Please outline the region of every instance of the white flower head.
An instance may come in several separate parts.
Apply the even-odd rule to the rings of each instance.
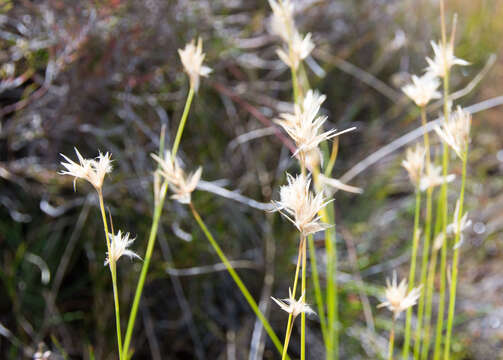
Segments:
[[[288,66],[294,70],[297,70],[302,60],[308,57],[310,53],[311,53],[315,46],[311,38],[312,37],[310,33],[306,34],[304,38],[299,32],[295,32],[289,45],[288,49],[277,49],[277,54],[284,63]]]
[[[297,104],[294,107],[294,113],[284,113],[280,114],[280,118],[274,121],[281,126],[296,143],[297,149],[294,155],[300,152],[308,153],[313,150],[317,150],[319,143],[355,129],[354,127],[338,132],[335,128],[325,132],[321,132],[323,124],[327,121],[327,116],[317,116],[321,106],[326,97],[312,90],[309,90],[302,102],[302,107]]]
[[[305,236],[325,229],[330,226],[321,222],[318,212],[329,203],[324,197],[323,191],[315,195],[310,190],[310,180],[302,174],[294,177],[287,173],[288,185],[280,187],[280,201],[272,203],[278,211],[296,226],[297,229]]]
[[[293,34],[297,32],[294,21],[294,4],[289,0],[277,1],[273,0],[269,0],[270,6],[273,12],[271,20],[271,29],[272,33],[280,37],[284,42],[288,44],[292,41]]]
[[[410,292],[407,293],[408,286],[405,278],[397,285],[397,275],[394,271],[392,283],[388,278],[386,279],[387,287],[385,291],[385,295],[386,301],[385,301],[378,305],[378,308],[382,307],[386,307],[393,312],[394,319],[398,318],[401,313],[402,312],[415,305],[421,293],[421,286],[413,288]]]
[[[441,97],[441,93],[437,90],[440,84],[439,79],[433,74],[428,72],[423,75],[419,77],[415,75],[412,76],[412,83],[408,84],[401,89],[409,98],[415,102],[417,106],[422,107],[426,106],[432,99],[437,99]]]
[[[458,156],[463,160],[466,155],[466,148],[470,140],[471,119],[471,114],[458,106],[455,112],[451,114],[448,121],[444,121],[441,126],[436,126],[435,130],[441,139],[455,151]]]
[[[413,148],[408,148],[406,151],[406,157],[402,162],[402,166],[407,170],[409,177],[412,183],[418,186],[423,175],[423,171],[425,159],[425,150],[423,146],[418,144]]]
[[[110,255],[107,251],[107,257],[104,265],[109,265],[110,261],[117,262],[121,256],[127,256],[131,258],[136,257],[134,258],[142,259],[135,253],[127,248],[135,241],[135,238],[129,238],[130,234],[128,233],[122,234],[120,229],[116,235],[109,233],[110,245]]]
[[[196,46],[195,38],[183,48],[185,49],[178,49],[178,52],[185,71],[189,77],[190,81],[190,85],[192,89],[196,92],[198,91],[200,82],[200,76],[207,77],[211,73],[212,69],[208,67],[203,65],[203,62],[206,54],[202,52],[202,39],[198,38]]]
[[[67,169],[58,173],[61,175],[69,175],[74,177],[74,191],[76,187],[76,179],[83,179],[92,184],[97,191],[100,191],[103,185],[104,178],[106,174],[112,172],[111,156],[108,152],[105,154],[99,153],[98,157],[94,159],[85,159],[76,148],[74,148],[80,163],[73,162],[66,155],[60,154],[68,163],[62,162],[60,163]]]
[[[432,59],[428,57],[426,59],[428,66],[427,71],[439,77],[443,77],[446,75],[446,71],[449,71],[452,66],[457,65],[463,66],[470,65],[470,63],[462,59],[454,57],[454,50],[453,41],[448,42],[445,47],[440,43],[436,43],[431,40],[431,45],[433,49],[434,53],[434,58]]]
[[[279,305],[281,309],[290,314],[292,314],[294,320],[299,314],[304,313],[308,315],[315,314],[314,310],[310,306],[305,303],[305,294],[304,292],[298,300],[295,299],[290,288],[289,289],[289,298],[281,300],[271,297],[274,302]]]
[[[200,167],[193,173],[186,175],[186,174],[180,165],[177,159],[172,160],[171,151],[166,151],[163,159],[155,154],[150,155],[157,161],[160,166],[159,172],[167,181],[174,194],[170,197],[184,204],[189,204],[191,201],[191,194],[196,188],[202,173],[202,167]]]
[[[459,218],[460,214],[460,202],[458,199],[456,206],[453,218],[453,223],[449,224],[446,229],[447,234],[453,236],[459,235],[459,239],[458,243],[454,245],[454,248],[457,248],[463,244],[464,238],[463,234],[465,230],[470,229],[472,222],[469,218],[468,220],[468,215],[467,211],[461,218]]]
[[[424,191],[430,188],[441,185],[444,183],[448,183],[452,182],[455,178],[455,174],[449,174],[444,178],[441,173],[442,171],[442,167],[431,164],[429,173],[423,175],[420,180],[419,185],[421,191]]]

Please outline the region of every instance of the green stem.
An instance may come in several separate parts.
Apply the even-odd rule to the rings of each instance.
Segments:
[[[444,360],[449,360],[450,356],[450,345],[451,341],[454,317],[455,310],[456,294],[458,274],[459,254],[460,247],[459,244],[461,232],[461,220],[463,213],[464,195],[465,191],[468,145],[467,143],[463,157],[462,180],[459,201],[459,207],[457,217],[457,226],[455,238],[455,248],[452,262],[451,279],[449,305],[447,328],[444,353]]]
[[[108,262],[111,273],[113,289],[114,302],[116,322],[116,327],[118,347],[119,359],[122,360],[123,356],[122,345],[121,329],[120,318],[120,312],[118,294],[117,287],[116,264],[114,259],[112,258],[111,247],[105,210],[102,191],[101,189],[97,189],[98,192],[99,202],[104,229],[109,259]]]
[[[322,336],[325,343],[327,341],[325,311],[323,301],[323,297],[320,285],[319,276],[317,268],[316,252],[314,243],[314,239],[311,234],[308,239],[311,267],[312,274],[318,313],[319,318],[322,332]]]
[[[325,231],[325,240],[327,260],[327,264],[326,268],[327,274],[327,304],[328,326],[328,338],[327,359],[338,359],[338,350],[339,340],[337,326],[338,328],[338,298],[336,276],[336,271],[337,255],[335,243],[336,239],[336,235],[333,204],[329,204],[322,210],[321,215],[322,221],[333,226],[329,228]]]
[[[281,343],[268,321],[259,309],[257,304],[240,278],[208,229],[191,202],[189,206],[194,217],[201,229],[221,260],[224,264],[227,270],[240,290],[255,314],[261,322],[272,341],[280,354],[283,354],[283,347]]]
[[[426,208],[425,229],[423,250],[422,254],[421,275],[421,282],[420,282],[424,289],[426,288],[426,280],[429,260],[431,229],[432,207],[432,193],[433,189],[432,187],[428,187],[426,195]],[[422,324],[425,301],[425,291],[423,290],[421,293],[418,305],[418,311],[417,324],[414,341],[414,359],[417,360],[420,354],[421,339],[422,331]],[[424,132],[424,141],[426,161],[426,166],[427,176],[431,175],[431,164],[429,140],[428,132]],[[427,122],[425,108],[421,106],[421,119],[423,127],[424,128]]]
[[[140,301],[152,255],[155,243],[159,222],[161,215],[167,190],[167,186],[163,186],[160,196],[160,200],[157,204],[154,210],[154,216],[150,231],[146,252],[138,282],[129,318],[125,337],[123,350],[127,360],[129,357],[128,353],[135,322]]]
[[[395,335],[395,324],[396,320],[394,315],[393,314],[392,327],[390,333],[389,343],[388,356],[387,360],[392,360],[393,358],[394,343]]]
[[[296,104],[298,104],[299,98],[299,90],[298,79],[296,71],[293,67],[290,67],[291,71],[292,83],[293,90],[294,102]]]
[[[439,360],[442,352],[441,345],[442,347],[442,337],[444,318],[445,304],[447,261],[447,227],[448,209],[447,204],[448,200],[447,195],[447,184],[445,181],[442,185],[441,193],[442,211],[442,229],[444,240],[442,245],[441,254],[440,272],[439,273],[440,278],[439,301],[437,313],[437,320],[434,353],[433,360]],[[448,155],[449,157],[449,149],[448,145],[444,143],[443,150],[443,173],[444,179],[447,175],[449,162]]]
[[[409,282],[408,291],[411,291],[415,284],[415,277],[417,257],[417,253],[419,242],[420,237],[418,233],[419,229],[419,222],[421,202],[421,192],[418,185],[416,188],[415,215],[414,216],[413,242],[412,249],[410,270],[409,275]],[[409,355],[410,347],[410,335],[411,331],[412,311],[412,307],[407,308],[405,335],[403,348],[402,355],[403,359],[408,359]]]
[[[284,345],[283,347],[282,360],[285,360],[287,356],[287,351],[291,335],[293,327],[294,320],[292,316],[292,314],[291,313],[288,319],[287,329],[285,337]]]
[[[307,257],[305,236],[304,238],[302,249],[302,269],[301,290],[301,294],[304,294],[304,301],[306,297],[306,259]],[[306,356],[306,321],[305,312],[301,312],[301,360],[305,360]]]
[[[194,94],[195,93],[193,88],[191,87],[188,94],[185,105],[181,120],[176,134],[175,140],[173,144],[172,151],[172,159],[173,161],[176,157],[176,156],[179,146],[183,132],[188,116],[192,101]]]

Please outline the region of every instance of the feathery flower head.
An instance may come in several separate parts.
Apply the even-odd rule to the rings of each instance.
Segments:
[[[207,77],[211,73],[212,69],[208,67],[203,65],[203,62],[206,54],[202,52],[202,40],[199,36],[196,46],[195,39],[186,45],[184,49],[178,49],[178,52],[185,71],[189,77],[190,81],[190,85],[193,90],[197,93],[199,87],[200,81],[200,76]]]
[[[412,76],[412,83],[405,85],[407,86],[402,87],[402,91],[411,99],[415,102],[417,106],[422,107],[426,106],[432,99],[437,99],[441,97],[440,92],[436,90],[440,84],[439,79],[433,74],[428,72],[423,75],[419,77],[415,75]]]
[[[294,177],[287,173],[287,177],[288,185],[280,187],[280,202],[272,201],[277,211],[278,211],[296,226],[299,231],[305,236],[325,229],[330,226],[320,222],[319,211],[328,204],[322,191],[314,196],[310,189],[310,180],[302,174]]]
[[[273,0],[269,0],[269,4],[273,12],[271,23],[271,27],[272,33],[280,37],[285,43],[289,44],[292,40],[293,34],[297,32],[294,21],[294,4],[289,0],[277,1]]]
[[[322,126],[327,121],[327,116],[317,116],[322,103],[327,97],[311,90],[309,90],[304,98],[302,107],[297,104],[294,107],[294,113],[284,113],[280,114],[280,118],[274,121],[281,126],[296,143],[297,149],[294,155],[300,152],[308,153],[313,150],[317,150],[320,143],[324,141],[355,129],[355,127],[338,132],[335,128],[321,133]]]
[[[311,39],[311,33],[307,33],[304,38],[301,34],[295,31],[289,44],[289,49],[277,49],[277,54],[284,63],[288,66],[294,70],[297,70],[299,66],[301,61],[308,57],[310,53],[311,53],[315,46]]]
[[[452,182],[455,178],[455,174],[449,174],[444,178],[442,175],[442,167],[431,164],[429,174],[424,174],[421,178],[419,182],[420,191],[424,191],[430,188],[441,185],[444,183],[448,183]]]
[[[166,179],[174,194],[170,197],[176,200],[183,204],[189,204],[191,201],[191,194],[195,189],[201,177],[202,171],[202,167],[199,167],[195,172],[188,175],[184,172],[177,159],[172,160],[171,152],[167,150],[165,153],[164,158],[161,158],[155,154],[151,154],[152,158],[157,161],[160,166],[159,173]]]
[[[468,211],[459,220],[460,206],[460,202],[458,199],[456,206],[453,218],[453,223],[449,224],[446,229],[447,234],[450,235],[455,236],[459,234],[459,239],[458,243],[454,245],[454,248],[461,246],[464,240],[463,232],[469,228],[472,223],[470,219],[468,219]]]
[[[431,45],[433,49],[434,53],[434,58],[432,59],[428,57],[426,59],[428,66],[427,71],[432,73],[439,77],[443,77],[446,75],[446,71],[449,71],[452,66],[456,65],[465,66],[470,65],[470,63],[462,59],[458,58],[454,56],[454,50],[453,41],[448,42],[445,47],[440,43],[436,43],[431,40]]]
[[[271,297],[274,302],[279,305],[281,309],[292,315],[294,319],[300,314],[304,313],[308,315],[315,313],[310,306],[305,303],[305,294],[304,292],[298,300],[295,299],[290,288],[289,289],[289,298],[281,300]]]
[[[417,187],[420,182],[424,166],[425,158],[425,150],[423,146],[418,143],[415,148],[408,148],[406,151],[406,158],[402,161],[402,165],[407,171],[410,179],[412,183]]]
[[[450,117],[448,121],[444,121],[441,127],[436,125],[435,130],[441,139],[455,151],[458,156],[463,160],[466,155],[466,147],[470,140],[471,114],[458,106],[455,112]]]
[[[110,255],[107,251],[107,258],[104,265],[109,265],[110,261],[117,262],[122,255],[127,256],[131,258],[136,257],[134,258],[142,259],[135,253],[127,248],[135,241],[135,238],[129,239],[130,234],[128,233],[122,234],[120,229],[116,235],[109,233],[110,243]]]
[[[62,162],[60,163],[67,169],[58,173],[61,175],[69,175],[74,177],[74,191],[76,187],[76,179],[83,179],[91,183],[96,190],[100,191],[102,187],[105,175],[112,171],[111,156],[108,152],[105,154],[99,153],[98,157],[94,159],[85,159],[76,148],[74,148],[80,163],[74,162],[64,155],[60,154],[68,163]]]
[[[387,287],[385,291],[385,295],[386,301],[378,305],[378,308],[382,307],[386,307],[392,312],[395,319],[399,317],[400,313],[415,305],[417,301],[420,296],[421,290],[421,286],[414,288],[409,292],[407,294],[407,284],[406,279],[402,279],[402,281],[397,285],[397,275],[394,271],[392,283],[388,278],[386,279]]]

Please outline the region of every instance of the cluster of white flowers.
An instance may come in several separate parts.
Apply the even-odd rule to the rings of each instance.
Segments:
[[[134,258],[142,259],[135,253],[127,248],[135,241],[135,238],[131,238],[129,233],[122,234],[120,229],[116,235],[109,233],[110,245],[110,255],[107,251],[107,257],[105,262],[105,266],[111,262],[117,262],[122,255],[127,256],[131,258],[136,257]]]
[[[189,204],[191,201],[191,194],[196,188],[202,173],[202,167],[200,167],[193,173],[187,175],[180,165],[177,159],[173,159],[170,151],[165,151],[164,158],[162,158],[155,154],[150,154],[158,163],[160,165],[159,174],[165,178],[173,192],[172,198],[183,204]]]
[[[311,34],[309,33],[304,36],[300,34],[295,25],[294,16],[294,4],[289,0],[281,0],[277,1],[273,0],[269,0],[269,3],[273,12],[271,23],[271,29],[273,33],[281,38],[287,47],[284,49],[278,49],[277,54],[283,62],[294,70],[298,69],[300,62],[309,56],[315,46],[311,39]]]
[[[310,306],[305,303],[305,293],[302,294],[298,300],[296,300],[294,294],[293,295],[290,287],[289,290],[289,298],[284,299],[282,300],[271,297],[274,302],[279,305],[281,309],[290,314],[292,314],[294,320],[299,314],[304,313],[308,315],[315,313]]]
[[[415,305],[420,296],[421,292],[421,286],[411,289],[411,291],[407,292],[408,285],[404,278],[398,285],[397,280],[397,275],[394,271],[392,281],[390,282],[389,278],[386,279],[387,287],[385,291],[385,296],[386,300],[377,306],[380,307],[386,307],[392,312],[395,319],[399,317],[402,312]]]
[[[202,39],[198,37],[197,46],[194,38],[190,43],[186,44],[185,49],[178,49],[178,52],[186,73],[189,76],[191,88],[196,92],[198,91],[200,82],[200,76],[207,77],[211,73],[212,69],[208,67],[203,65],[203,62],[206,54],[202,52]]]
[[[76,187],[76,180],[81,179],[85,180],[92,184],[97,191],[100,191],[103,185],[105,174],[112,172],[111,156],[108,152],[105,154],[99,153],[98,157],[94,159],[85,159],[76,148],[74,148],[80,163],[74,162],[64,155],[60,154],[68,163],[62,162],[60,163],[67,169],[58,173],[61,175],[69,175],[74,177],[74,191]]]
[[[464,110],[459,105],[456,111],[450,116],[449,120],[444,121],[441,126],[436,126],[435,130],[439,137],[455,151],[458,156],[462,159],[466,156],[466,149],[470,140],[471,114]]]
[[[455,178],[455,174],[448,174],[445,178],[442,174],[442,167],[431,164],[430,168],[430,172],[420,177],[419,187],[422,192],[426,190],[443,184],[444,183],[448,183],[452,182]]]
[[[421,144],[417,144],[415,148],[408,148],[406,151],[406,157],[402,162],[402,166],[407,170],[409,177],[412,183],[417,186],[419,185],[421,177],[422,177],[425,160],[425,149]]]
[[[295,155],[300,153],[302,161],[305,161],[307,166],[311,168],[317,167],[321,162],[321,154],[319,148],[319,144],[324,141],[335,137],[347,132],[355,130],[355,127],[350,128],[339,132],[335,129],[331,129],[323,132],[322,127],[327,120],[327,116],[318,116],[322,104],[325,100],[326,96],[310,89],[307,92],[301,104],[294,104],[294,113],[282,113],[279,118],[274,121],[282,127],[295,142],[297,149]]]

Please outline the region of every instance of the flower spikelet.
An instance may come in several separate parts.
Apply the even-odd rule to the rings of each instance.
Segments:
[[[308,57],[310,53],[311,53],[315,46],[311,38],[312,37],[310,33],[306,34],[304,37],[297,32],[295,32],[290,43],[288,49],[277,49],[277,54],[284,63],[288,66],[294,70],[297,70],[299,66],[301,61]]]
[[[470,65],[470,63],[462,59],[458,58],[454,56],[454,48],[452,40],[446,44],[445,47],[440,43],[436,43],[431,40],[431,45],[433,49],[434,53],[434,58],[432,59],[428,57],[426,59],[428,66],[427,71],[430,72],[439,77],[443,77],[446,75],[446,71],[449,71],[452,66],[456,65],[465,66]]]
[[[273,12],[271,23],[271,27],[272,33],[278,36],[286,43],[290,43],[292,39],[293,34],[297,32],[294,21],[294,4],[290,0],[278,1],[273,0],[269,0],[269,4]]]
[[[386,307],[393,312],[394,319],[398,318],[401,313],[402,312],[415,305],[417,301],[420,296],[421,290],[421,286],[413,288],[410,292],[407,293],[407,284],[406,279],[402,279],[402,281],[397,285],[397,275],[395,271],[393,274],[393,280],[390,282],[389,278],[386,279],[387,287],[385,291],[385,295],[386,301],[378,305],[378,307]]]
[[[332,138],[355,129],[355,127],[338,132],[335,128],[321,133],[322,126],[327,121],[327,116],[317,116],[321,106],[326,97],[310,89],[304,98],[302,107],[297,104],[294,107],[294,113],[284,113],[280,114],[280,118],[274,121],[281,126],[295,142],[297,147],[295,155],[300,152],[308,153],[313,150],[318,151],[318,146],[321,142]]]
[[[305,303],[305,294],[304,292],[298,300],[295,299],[290,288],[289,289],[289,298],[281,300],[271,297],[274,302],[279,305],[281,309],[290,314],[292,314],[294,320],[299,314],[304,313],[308,315],[315,314],[314,310],[310,306]]]
[[[435,130],[441,139],[455,151],[458,156],[463,160],[466,155],[466,148],[470,140],[471,114],[458,106],[455,112],[450,117],[448,121],[444,121],[441,126],[436,126]]]
[[[157,161],[160,166],[159,172],[167,181],[174,194],[170,197],[176,200],[183,204],[189,204],[191,201],[191,194],[196,188],[202,173],[202,167],[199,167],[194,173],[186,174],[180,165],[177,159],[172,160],[171,151],[166,151],[163,159],[155,154],[150,155]]]
[[[460,214],[460,202],[458,199],[456,206],[453,218],[453,223],[449,224],[446,229],[447,234],[454,236],[459,235],[459,241],[454,246],[454,248],[457,248],[463,244],[464,238],[463,234],[465,230],[469,229],[472,223],[470,219],[468,219],[468,215],[467,211],[461,218],[459,218]]]
[[[419,183],[420,191],[424,191],[430,188],[441,185],[444,183],[448,183],[452,182],[455,178],[455,174],[449,174],[444,178],[441,173],[442,171],[442,167],[431,164],[429,173],[421,176]]]
[[[79,163],[74,162],[64,155],[60,154],[67,162],[60,162],[67,169],[58,173],[61,175],[69,175],[74,177],[74,191],[76,187],[76,179],[83,179],[91,183],[96,190],[100,191],[103,185],[104,178],[106,174],[112,172],[111,156],[108,152],[105,154],[99,153],[98,157],[94,159],[85,159],[76,148],[74,148],[78,158]]]
[[[415,148],[408,148],[406,151],[406,157],[402,162],[402,166],[407,170],[409,177],[412,183],[418,186],[421,178],[424,166],[425,158],[425,148],[418,143]]]
[[[318,212],[328,204],[322,191],[315,195],[309,190],[310,184],[310,180],[303,175],[299,175],[295,178],[289,174],[287,174],[288,185],[280,187],[280,202],[272,202],[277,210],[290,221],[294,224],[299,231],[305,236],[325,229],[330,226],[321,222]]]
[[[412,83],[408,84],[401,89],[409,98],[415,102],[417,106],[422,107],[426,106],[432,99],[437,99],[441,97],[440,91],[436,91],[440,84],[438,78],[434,74],[427,72],[423,76],[419,77],[415,75],[412,76]]]
[[[206,54],[202,52],[202,39],[198,37],[197,46],[194,38],[190,43],[186,44],[185,49],[178,49],[178,52],[185,71],[189,77],[190,81],[190,85],[192,89],[196,92],[198,91],[200,82],[200,76],[207,77],[211,73],[212,69],[208,67],[203,65],[203,62]]]
[[[131,258],[136,257],[134,258],[142,259],[135,253],[127,248],[135,241],[135,238],[129,238],[130,234],[128,233],[122,234],[120,229],[116,235],[109,233],[110,243],[110,254],[107,253],[107,258],[104,265],[109,265],[110,261],[114,262],[114,263],[118,261],[121,256],[127,256]]]

